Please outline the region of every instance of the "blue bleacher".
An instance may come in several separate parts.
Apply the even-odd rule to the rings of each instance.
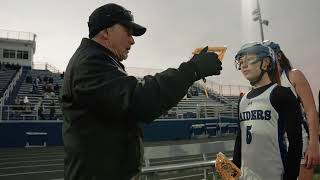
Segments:
[[[207,133],[209,137],[213,137],[217,136],[219,132],[218,132],[220,128],[219,129],[219,124],[217,123],[207,123],[205,124],[206,128],[206,133]]]
[[[192,126],[191,124],[190,131],[190,139],[195,139],[202,138],[207,136],[206,128],[205,124],[193,124]]]

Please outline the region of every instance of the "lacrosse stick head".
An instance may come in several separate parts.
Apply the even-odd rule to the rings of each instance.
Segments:
[[[239,168],[222,153],[220,151],[217,155],[215,166],[216,169],[219,174],[223,180],[238,180],[241,174],[241,172]]]
[[[224,57],[225,51],[226,53],[227,47],[225,46],[221,46],[223,47],[208,47],[208,52],[213,52],[217,54],[220,61],[222,61]],[[193,52],[193,54],[199,54],[203,48],[196,48]]]

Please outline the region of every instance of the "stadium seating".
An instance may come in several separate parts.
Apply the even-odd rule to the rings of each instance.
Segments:
[[[182,137],[189,138],[202,138],[213,137],[222,135],[235,134],[237,131],[237,124],[233,120],[237,115],[237,102],[240,96],[223,96],[219,95],[213,91],[209,89],[209,97],[205,96],[204,89],[199,84],[195,83],[189,90],[187,95],[174,107],[169,110],[166,114],[162,115],[159,119],[175,120],[180,119],[189,119],[195,121],[185,127],[186,134]],[[21,77],[20,82],[15,86],[16,90],[10,94],[12,100],[7,102],[2,112],[2,120],[62,120],[63,116],[59,105],[58,94],[56,91],[54,94],[50,95],[44,91],[44,77],[52,77],[53,81],[53,85],[57,84],[62,88],[62,80],[60,74],[51,72],[47,70],[34,70],[26,69]],[[0,84],[5,90],[5,85],[9,84],[16,71],[7,71],[1,72],[0,80]],[[24,97],[28,98],[30,108],[16,108],[15,105],[23,104]],[[38,113],[37,105],[41,97],[44,108],[41,117]],[[51,104],[53,102],[55,103],[54,110],[54,116],[50,115]],[[34,90],[35,82],[35,78],[40,78],[36,90]],[[197,121],[205,118],[206,121]],[[211,120],[212,119],[219,119],[219,121]],[[226,120],[223,119],[225,116]]]
[[[8,85],[9,85],[12,79],[16,73],[16,70],[7,70],[5,71],[0,71],[0,97],[1,97],[3,93],[6,89]]]
[[[54,112],[55,110],[55,117],[51,120],[62,119],[62,113],[59,104],[58,97],[56,92],[53,96],[50,95],[46,96],[43,89],[44,82],[43,81],[44,77],[53,77],[53,85],[58,84],[60,88],[62,85],[62,81],[59,74],[55,73],[45,70],[29,70],[26,75],[22,80],[22,84],[18,87],[18,92],[13,99],[17,102],[21,101],[27,96],[29,101],[31,105],[31,112],[25,111],[22,110],[20,113],[16,113],[16,111],[9,109],[11,112],[9,116],[11,120],[33,120],[38,119],[37,113],[36,106],[39,100],[39,98],[43,98],[44,111],[43,112],[45,119],[50,120],[50,104],[53,100],[55,104]],[[34,84],[34,80],[39,77],[43,80],[38,85],[37,92],[32,92],[32,88]],[[28,77],[33,79],[31,82],[27,82]],[[10,105],[18,105],[13,103],[12,103],[11,103],[5,105]]]
[[[216,98],[212,98],[211,95],[208,99],[202,91],[198,91],[197,96],[186,97],[181,100],[177,105],[168,112],[176,112],[177,119],[178,118],[184,118],[188,116],[188,117],[197,118],[218,117],[223,116],[228,117],[232,117],[236,116],[237,110],[237,104],[232,101],[233,102],[224,102],[220,101]],[[195,115],[191,115],[191,113],[193,114]]]
[[[201,118],[220,117],[235,117],[237,110],[237,102],[240,96],[223,96],[219,95],[213,91],[209,89],[209,98],[206,97],[203,87],[196,82],[189,90],[187,95],[174,107],[165,114],[159,117],[163,119]],[[51,72],[47,70],[28,70],[22,80],[22,83],[17,87],[18,89],[17,93],[12,95],[14,100],[10,103],[5,105],[16,105],[18,104],[13,101],[18,102],[23,100],[27,96],[31,105],[31,112],[23,112],[18,115],[13,110],[13,116],[9,118],[27,120],[38,119],[37,114],[36,107],[35,107],[39,100],[39,98],[43,98],[44,110],[43,112],[45,119],[50,119],[49,116],[50,113],[49,108],[52,101],[55,103],[55,115],[54,119],[62,119],[62,113],[59,107],[59,103],[57,93],[53,96],[47,96],[44,92],[44,85],[43,81],[44,77],[53,77],[53,85],[58,84],[60,88],[62,85],[60,74]],[[11,79],[14,75],[15,71],[13,70],[2,71],[0,78],[0,88],[5,89],[7,84],[9,84]],[[42,81],[38,83],[37,88],[34,88],[34,81],[38,76]]]

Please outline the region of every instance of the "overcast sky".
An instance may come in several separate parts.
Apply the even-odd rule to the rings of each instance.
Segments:
[[[186,61],[191,57],[192,50],[197,47],[202,47],[206,45],[215,46],[227,45],[228,49],[223,62],[223,70],[221,76],[209,78],[214,81],[225,84],[233,84],[248,85],[248,83],[234,67],[233,58],[243,43],[250,41],[260,41],[260,33],[258,23],[252,21],[251,13],[256,5],[254,0],[141,0],[122,0],[114,1],[92,0],[30,0],[26,1],[16,0],[1,0],[0,13],[0,29],[31,32],[37,34],[37,47],[34,61],[43,61],[48,62],[63,71],[82,38],[88,36],[87,20],[89,16],[94,9],[106,3],[113,2],[120,4],[132,11],[136,22],[148,27],[145,36],[135,38],[136,44],[132,47],[128,59],[123,63],[129,67],[137,67],[163,69],[170,67],[177,67],[181,62]],[[319,76],[320,60],[320,0],[260,0],[261,9],[263,18],[270,21],[269,27],[264,27],[265,38],[278,42],[285,53],[295,68],[302,70],[310,82],[313,92],[317,96],[320,86]]]

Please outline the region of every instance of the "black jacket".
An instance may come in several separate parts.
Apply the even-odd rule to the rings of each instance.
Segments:
[[[128,179],[137,174],[140,170],[143,156],[142,131],[140,127],[141,123],[149,123],[178,103],[185,94],[194,81],[198,80],[195,75],[195,68],[193,63],[182,63],[178,69],[168,69],[153,76],[146,76],[139,80],[132,76],[128,76],[124,67],[109,50],[92,40],[84,38],[76,51],[70,60],[66,70],[60,100],[64,116],[63,137],[66,155],[65,160],[65,180],[85,180]]]

